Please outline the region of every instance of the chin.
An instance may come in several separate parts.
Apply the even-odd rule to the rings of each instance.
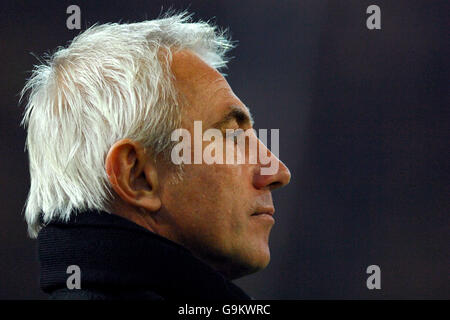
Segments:
[[[239,259],[239,263],[234,262],[231,268],[228,269],[226,275],[229,279],[234,280],[242,277],[248,275],[255,273],[264,269],[267,267],[270,261],[270,251],[267,244],[264,249],[262,247],[258,250],[252,249],[249,255],[244,253],[245,259]]]
[[[270,252],[268,248],[267,249],[259,255],[258,259],[256,259],[253,270],[254,269],[255,271],[253,272],[256,272],[265,269],[268,265],[270,261]]]
[[[198,256],[199,251],[196,251],[198,257],[206,262],[230,280],[234,280],[257,272],[266,268],[270,261],[270,250],[267,241],[257,241],[253,240],[253,245],[248,245],[252,240],[247,239],[246,245],[240,245],[241,250],[233,250],[226,252],[219,250],[212,250],[204,251]]]

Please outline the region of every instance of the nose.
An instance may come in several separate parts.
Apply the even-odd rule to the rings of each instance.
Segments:
[[[284,186],[288,184],[291,178],[291,174],[287,166],[266,148],[265,150],[270,154],[270,162],[264,166],[260,162],[256,169],[253,179],[253,184],[255,188],[260,189],[266,189],[271,191]],[[267,167],[276,168],[278,170],[263,170],[264,168],[267,169]],[[265,147],[261,142],[260,145]]]

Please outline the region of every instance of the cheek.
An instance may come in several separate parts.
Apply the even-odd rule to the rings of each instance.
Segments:
[[[203,165],[185,165],[182,181],[175,184],[166,184],[163,189],[162,196],[163,205],[168,213],[170,219],[183,229],[189,225],[189,229],[200,228],[214,230],[215,234],[224,233],[242,234],[248,230],[248,221],[253,199],[251,195],[251,180],[249,176],[250,170],[246,165]]]
[[[230,202],[226,197],[226,188],[223,181],[223,177],[214,166],[192,165],[185,165],[182,180],[174,184],[166,184],[163,189],[161,194],[164,206],[171,214],[186,217],[194,218],[198,216],[201,218],[203,214],[210,212],[214,213],[215,209],[219,209],[223,202]]]

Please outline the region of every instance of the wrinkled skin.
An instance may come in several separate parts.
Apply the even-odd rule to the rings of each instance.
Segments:
[[[272,154],[272,161],[279,161],[277,173],[269,175],[261,175],[262,163],[226,164],[183,164],[183,173],[181,182],[173,183],[174,170],[167,166],[153,166],[147,155],[141,152],[138,144],[131,143],[130,147],[116,157],[113,146],[107,161],[107,170],[114,189],[122,199],[121,214],[152,231],[186,247],[195,255],[232,280],[265,268],[270,260],[269,235],[274,222],[272,215],[274,211],[271,191],[289,183],[290,174],[286,166]],[[194,120],[201,120],[204,131],[222,119],[232,107],[249,116],[249,111],[234,93],[223,76],[204,62],[192,52],[185,50],[174,53],[171,68],[175,78],[176,87],[182,97],[182,127],[188,130],[194,137]],[[219,129],[248,129],[252,127],[251,122],[244,119],[231,119]],[[124,192],[121,188],[122,181],[125,185],[130,179],[120,177],[123,170],[135,173],[130,183],[132,189],[143,189],[142,193]],[[136,207],[144,208],[147,214],[133,213]],[[248,158],[248,151],[237,148],[236,152],[241,152]],[[258,148],[267,148],[258,140]],[[203,142],[204,149],[210,142]],[[131,166],[119,165],[126,162]],[[230,137],[224,136],[224,149],[225,141]],[[254,134],[250,139],[258,139]],[[145,162],[142,166],[135,164]]]

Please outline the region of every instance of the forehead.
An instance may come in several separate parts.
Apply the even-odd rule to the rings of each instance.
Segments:
[[[175,85],[177,89],[182,96],[183,122],[188,121],[201,120],[208,124],[213,123],[221,118],[232,106],[241,108],[244,112],[248,113],[248,109],[233,92],[227,81],[218,71],[211,67],[194,53],[187,50],[183,50],[173,54],[171,67],[175,80]]]

